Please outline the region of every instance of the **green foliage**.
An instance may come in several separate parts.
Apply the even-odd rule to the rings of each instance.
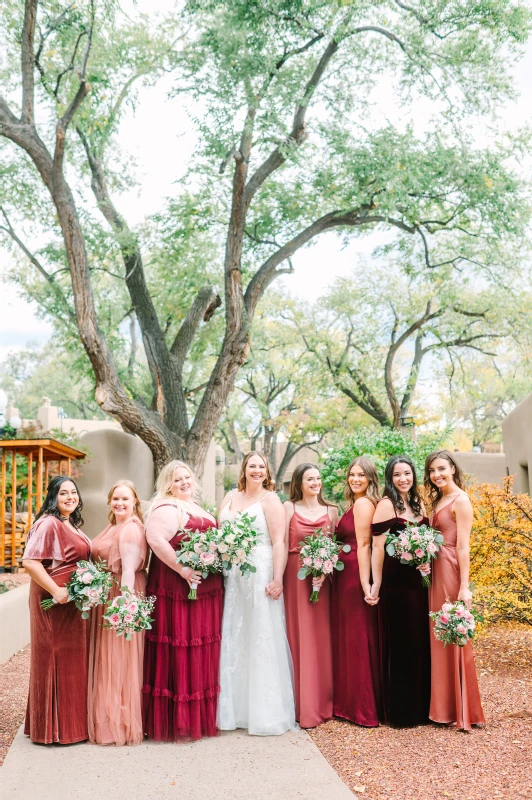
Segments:
[[[392,455],[408,455],[416,466],[418,481],[422,480],[426,455],[441,445],[446,435],[441,433],[419,434],[415,440],[407,433],[395,430],[360,427],[343,444],[324,453],[322,457],[323,463],[321,470],[325,496],[339,502],[344,501],[344,489],[348,467],[352,460],[360,456],[368,457],[375,463],[381,483],[383,481],[385,465]]]

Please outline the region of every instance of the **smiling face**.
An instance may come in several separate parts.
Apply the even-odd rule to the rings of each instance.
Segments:
[[[358,465],[353,465],[349,471],[348,480],[348,484],[355,497],[363,496],[366,492],[369,485],[369,480],[362,466]]]
[[[191,501],[193,494],[193,480],[190,471],[185,467],[177,467],[174,473],[174,479],[170,490],[172,495],[177,499],[184,501]]]
[[[267,469],[264,459],[258,455],[252,455],[246,463],[245,474],[246,488],[251,488],[263,485],[264,482],[267,476]]]
[[[438,457],[431,462],[429,468],[429,476],[430,480],[441,492],[454,487],[454,478],[455,468],[446,458]]]
[[[113,493],[110,504],[111,509],[118,523],[128,518],[134,513],[136,498],[131,488],[125,485],[121,485],[116,487]]]
[[[392,476],[392,480],[395,487],[400,494],[406,495],[413,486],[413,475],[412,468],[406,463],[402,462],[398,462],[394,467]]]
[[[301,482],[301,486],[303,497],[311,498],[319,496],[322,484],[320,473],[316,468],[305,470]]]
[[[70,516],[78,506],[79,502],[79,496],[76,487],[72,481],[64,481],[59,488],[57,499],[57,507],[61,516],[65,518]]]

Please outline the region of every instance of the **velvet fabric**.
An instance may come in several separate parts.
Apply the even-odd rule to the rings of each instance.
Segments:
[[[153,628],[145,636],[143,703],[144,730],[150,739],[159,741],[196,740],[204,736],[217,735],[216,718],[219,686],[220,647],[223,604],[223,577],[218,574],[211,574],[197,586],[197,600],[188,600],[189,586],[186,580],[152,553],[146,594],[156,596]],[[185,529],[205,531],[216,524],[202,517],[190,516]],[[169,543],[176,551],[184,533],[178,531]]]
[[[462,647],[451,645],[445,646],[431,634],[430,638],[431,654],[431,699],[429,716],[431,720],[441,723],[456,723],[458,729],[470,730],[473,724],[477,725],[485,723],[479,691],[471,642]],[[438,511],[432,518],[432,525],[443,534],[445,546],[441,548],[433,565],[431,586],[429,590],[429,611],[439,611],[446,600],[457,601],[460,585],[460,575],[456,550],[457,536],[457,525],[452,513],[453,500]],[[433,628],[434,622],[430,619],[430,627]]]
[[[332,657],[330,608],[331,592],[331,580],[327,577],[320,590],[318,603],[311,603],[312,581],[310,575],[303,581],[298,579],[297,574],[300,567],[300,542],[321,527],[323,532],[331,531],[331,521],[327,512],[315,521],[305,518],[294,509],[290,522],[288,559],[283,581],[287,632],[294,668],[294,681],[296,708],[296,719],[303,728],[312,728],[332,718]]]
[[[429,723],[430,685],[431,666],[430,661],[430,641],[428,591],[422,584],[422,576],[418,570],[385,553],[382,574],[382,581],[378,609],[380,644],[380,669],[383,703],[383,721],[394,727],[410,727]],[[407,520],[397,517],[372,525],[372,535],[384,535],[388,532],[396,535],[406,527]],[[423,518],[418,524],[428,524],[428,518]]]
[[[141,710],[144,632],[135,633],[129,641],[102,627],[106,605],[93,608],[91,623],[91,641],[89,663],[88,718],[89,740],[102,745],[138,745],[144,740]],[[145,594],[147,577],[145,569],[148,551],[144,527],[138,518],[134,517],[118,525],[110,525],[93,540],[91,549],[93,561],[102,558],[117,580],[109,595],[109,601],[121,594],[122,578],[122,555],[125,551],[135,573],[135,594]]]
[[[367,727],[375,727],[379,725],[380,697],[378,623],[377,608],[366,603],[360,581],[357,553],[357,546],[353,510],[352,506],[340,519],[336,533],[339,540],[351,546],[351,551],[340,556],[345,566],[344,571],[334,573],[332,592],[332,621],[333,679],[333,715]]]
[[[82,620],[81,613],[72,602],[56,605],[48,611],[41,609],[40,602],[51,595],[32,580],[30,587],[30,620],[31,642],[30,681],[24,732],[33,742],[69,744],[88,739],[87,718],[87,676],[90,628],[90,620]],[[88,559],[90,555],[90,542],[81,532],[75,533],[54,516],[46,516],[40,519],[30,534],[24,557],[35,559],[38,553],[47,572],[60,587],[69,581],[78,561]]]

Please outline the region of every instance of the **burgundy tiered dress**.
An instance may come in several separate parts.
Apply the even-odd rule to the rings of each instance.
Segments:
[[[186,580],[152,553],[146,593],[156,596],[153,627],[145,636],[143,700],[143,714],[144,730],[148,737],[158,741],[197,740],[204,736],[217,735],[216,718],[218,696],[221,631],[223,604],[223,580],[220,574],[211,574],[197,586],[197,600],[188,600],[189,586]],[[190,516],[184,530],[203,532],[217,524],[201,517]],[[176,551],[184,534],[179,530],[169,542]]]
[[[29,604],[30,610],[31,657],[29,692],[24,731],[33,742],[69,744],[86,740],[88,736],[87,721],[87,696],[90,620],[84,620],[73,602],[55,605],[45,612],[39,603],[51,595],[31,579]],[[37,521],[30,532],[23,558],[30,560],[39,560],[58,586],[65,586],[69,581],[78,561],[90,559],[90,541],[80,530],[77,534],[55,516],[45,515]]]
[[[428,589],[423,586],[421,573],[413,567],[400,563],[399,559],[390,556],[385,552],[379,603],[377,607],[379,619],[380,647],[380,660],[383,706],[383,721],[394,727],[410,727],[429,723],[430,685],[431,675]],[[383,535],[389,532],[395,535],[406,528],[406,523],[411,521],[397,516],[389,520],[372,524],[372,535]],[[428,519],[423,517],[418,524],[428,524]]]
[[[295,508],[290,521],[288,559],[283,581],[287,634],[293,661],[296,708],[296,719],[303,728],[312,728],[332,718],[332,658],[330,613],[331,581],[326,578],[319,593],[319,601],[311,604],[312,580],[310,576],[303,581],[298,579],[297,574],[300,567],[300,543],[305,537],[313,534],[320,526],[324,532],[331,532],[332,526],[328,511],[315,521],[304,518]]]
[[[366,727],[378,727],[380,705],[378,623],[377,608],[366,603],[360,581],[353,506],[340,519],[336,532],[338,540],[351,545],[351,551],[340,556],[345,565],[344,571],[334,573],[332,593],[332,619],[333,677],[333,715]]]

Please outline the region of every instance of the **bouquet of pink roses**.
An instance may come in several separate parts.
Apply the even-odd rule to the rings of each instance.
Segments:
[[[351,551],[351,546],[337,541],[335,536],[328,535],[318,528],[313,535],[309,535],[300,543],[301,547],[300,553],[301,567],[298,572],[299,580],[305,580],[307,576],[318,577],[331,574],[335,570],[342,571],[345,565],[339,559],[339,553]],[[310,602],[314,603],[319,600],[319,586],[313,585],[310,597]]]
[[[115,579],[107,569],[106,562],[99,559],[96,563],[91,561],[80,561],[70,580],[65,586],[69,594],[69,601],[73,601],[78,609],[82,612],[82,619],[88,619],[91,608],[105,603]],[[50,610],[57,602],[52,598],[41,601],[41,605],[44,610]]]
[[[445,647],[448,644],[456,645],[462,647],[466,645],[469,640],[473,638],[475,634],[476,622],[480,622],[482,618],[479,613],[475,610],[470,611],[462,601],[457,601],[452,604],[448,599],[442,606],[441,610],[437,612],[429,612],[429,616],[435,621],[433,632],[436,639],[443,642]]]
[[[153,619],[150,615],[155,605],[156,597],[152,596],[148,598],[132,593],[126,588],[122,588],[122,594],[114,598],[109,604],[103,617],[105,621],[103,625],[104,629],[112,630],[119,636],[124,635],[126,640],[130,640],[133,633],[151,629],[151,623]]]
[[[222,562],[218,548],[218,529],[210,528],[204,532],[197,531],[193,532],[187,532],[187,537],[181,541],[179,550],[176,556],[176,561],[200,572],[203,579],[207,578],[209,573],[218,573],[222,571]],[[197,584],[192,583],[187,599],[197,600]]]
[[[396,535],[390,533],[387,538],[386,545],[386,551],[389,555],[400,559],[401,563],[416,566],[430,563],[430,559],[436,559],[439,549],[444,545],[444,537],[440,532],[425,524],[407,523],[405,529]],[[429,575],[422,575],[422,584],[428,587],[431,583]]]

